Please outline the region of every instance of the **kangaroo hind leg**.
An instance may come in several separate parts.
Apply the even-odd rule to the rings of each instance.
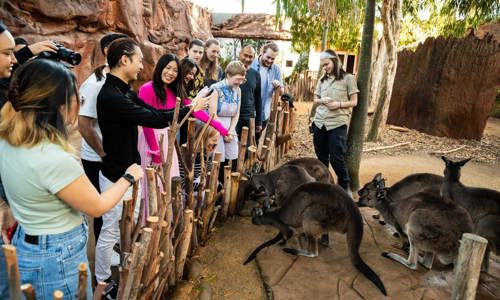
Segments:
[[[402,264],[408,268],[413,270],[417,270],[418,265],[417,260],[418,255],[418,251],[413,245],[410,238],[409,239],[410,249],[408,258],[406,259],[399,255],[400,254],[384,252],[383,251],[382,256],[396,261]]]
[[[426,268],[430,270],[432,268],[433,262],[435,255],[433,252],[426,252],[428,251],[424,252],[423,256],[418,255],[418,262],[424,266]]]

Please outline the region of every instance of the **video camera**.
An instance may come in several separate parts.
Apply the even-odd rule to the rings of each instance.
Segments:
[[[76,65],[80,64],[81,60],[81,54],[70,49],[66,48],[61,44],[54,41],[53,43],[55,44],[58,49],[56,53],[45,51],[40,53],[37,57],[40,58],[45,58],[50,59],[61,60],[66,62],[72,65]]]

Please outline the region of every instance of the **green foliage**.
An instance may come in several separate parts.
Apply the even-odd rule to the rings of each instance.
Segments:
[[[351,51],[355,51],[359,46],[361,37],[362,11],[364,7],[364,1],[358,0],[314,0],[315,6],[310,8],[307,0],[275,0],[276,6],[276,16],[278,20],[285,16],[290,19],[292,23],[290,30],[292,35],[292,46],[295,52],[299,53],[308,52],[311,46],[318,47],[320,46],[325,25],[329,23],[327,41],[331,48]],[[323,13],[325,9],[336,10],[328,14]],[[332,7],[331,2],[336,4]]]
[[[403,7],[404,18],[400,35],[400,46],[406,46],[410,45],[414,47],[416,42],[421,42],[422,37],[436,36],[441,35],[447,37],[451,36],[456,37],[464,36],[469,28],[475,28],[484,23],[492,21],[500,21],[500,2],[497,0],[438,0],[434,1],[426,0],[403,0]]]

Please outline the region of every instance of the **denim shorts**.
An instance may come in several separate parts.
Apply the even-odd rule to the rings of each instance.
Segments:
[[[64,299],[76,299],[78,288],[78,280],[79,276],[78,267],[80,263],[87,263],[87,299],[92,299],[91,276],[86,251],[87,251],[88,229],[86,222],[84,222],[67,232],[59,234],[43,235],[38,235],[38,245],[29,243],[25,241],[25,233],[22,226],[18,226],[15,234],[11,242],[16,248],[19,270],[22,284],[30,283],[34,288],[38,299],[53,300],[53,293],[56,289],[62,291],[64,295]]]

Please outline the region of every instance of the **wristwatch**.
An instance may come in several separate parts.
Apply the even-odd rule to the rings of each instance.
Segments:
[[[136,182],[134,177],[130,174],[126,173],[121,177],[123,178],[129,182],[131,186],[135,184],[135,182]]]

